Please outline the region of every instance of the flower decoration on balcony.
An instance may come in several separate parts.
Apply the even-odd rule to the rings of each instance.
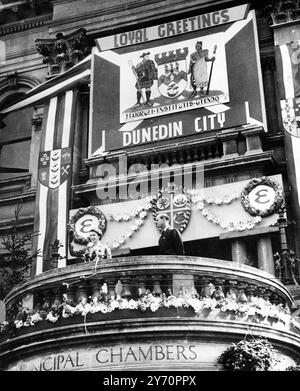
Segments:
[[[251,338],[250,340],[244,339],[236,343],[234,343],[222,353],[217,362],[223,365],[224,370],[231,371],[267,371],[272,369],[280,360],[273,346],[264,338]]]
[[[117,310],[137,310],[143,312],[148,310],[154,313],[160,309],[175,309],[178,311],[185,308],[189,308],[193,310],[196,318],[200,319],[204,318],[213,312],[214,319],[222,314],[238,320],[245,321],[249,323],[258,323],[267,321],[272,324],[276,324],[281,328],[292,328],[294,332],[300,333],[300,323],[296,319],[292,317],[289,308],[281,304],[277,305],[273,304],[268,300],[254,296],[248,297],[244,294],[245,300],[242,300],[242,295],[237,296],[228,294],[226,296],[206,297],[200,297],[197,291],[189,291],[182,289],[176,296],[170,293],[157,295],[147,290],[136,299],[130,299],[118,297],[108,297],[107,293],[102,292],[99,297],[83,298],[79,304],[75,305],[69,302],[66,293],[64,296],[64,300],[62,304],[57,303],[50,307],[43,305],[43,307],[32,310],[25,308],[19,307],[18,311],[15,316],[11,318],[9,322],[4,322],[1,326],[1,332],[5,332],[12,329],[19,329],[25,327],[33,326],[42,321],[47,321],[54,324],[61,318],[68,318],[80,315],[86,319],[88,315],[98,313],[107,314]]]
[[[273,180],[267,177],[263,177],[259,179],[254,179],[248,183],[241,193],[241,201],[242,205],[247,212],[253,216],[257,216],[266,217],[275,213],[279,211],[283,207],[284,203],[284,199],[283,194],[277,183]]]

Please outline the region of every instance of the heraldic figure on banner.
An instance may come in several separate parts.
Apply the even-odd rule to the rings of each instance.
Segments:
[[[135,66],[133,66],[132,62],[128,62],[134,73],[136,80],[135,86],[137,90],[137,101],[136,105],[141,105],[141,98],[146,105],[150,105],[151,88],[153,84],[154,80],[157,80],[157,69],[154,62],[149,59],[150,52],[145,52],[139,57],[143,59]],[[145,89],[146,100],[145,100],[141,90]]]
[[[194,89],[190,96],[192,98],[196,96],[197,92],[197,88],[200,88],[200,97],[205,95],[203,91],[205,87],[208,94],[209,89],[210,79],[212,71],[212,67],[210,71],[210,77],[208,77],[207,62],[212,62],[212,65],[215,60],[214,56],[209,59],[208,54],[209,53],[207,49],[202,49],[202,41],[197,41],[195,46],[196,52],[193,52],[190,56],[190,62],[188,71],[191,75],[191,87]]]
[[[99,228],[94,228],[89,231],[89,241],[86,248],[84,255],[84,259],[86,262],[91,261],[96,261],[95,268],[96,269],[98,262],[103,260],[104,259],[111,259],[112,257],[110,248],[102,244],[100,241],[102,237],[102,232]]]

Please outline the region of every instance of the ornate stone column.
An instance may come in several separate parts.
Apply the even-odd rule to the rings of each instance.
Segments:
[[[262,236],[257,239],[257,248],[258,264],[258,268],[267,272],[273,275],[275,275],[273,256],[272,245],[270,236]]]
[[[245,242],[241,239],[237,238],[239,239],[234,239],[231,244],[232,257],[232,261],[238,264],[245,264],[247,259],[247,251]]]

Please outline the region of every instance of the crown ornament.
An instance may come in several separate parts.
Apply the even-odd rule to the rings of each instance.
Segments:
[[[175,51],[164,52],[160,54],[156,54],[154,57],[157,64],[160,65],[168,63],[182,60],[186,59],[186,58],[188,54],[188,47],[186,47],[182,49],[178,49]]]

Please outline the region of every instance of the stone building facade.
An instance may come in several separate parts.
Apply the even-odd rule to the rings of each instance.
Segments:
[[[300,340],[297,317],[300,295],[299,231],[300,227],[297,117],[290,112],[298,107],[297,43],[291,49],[288,44],[299,41],[299,2],[270,2],[193,1],[102,1],[72,0],[4,1],[0,3],[0,229],[4,236],[13,227],[16,207],[22,205],[18,219],[18,233],[39,232],[32,242],[32,250],[40,250],[25,281],[7,292],[3,283],[1,299],[5,301],[8,320],[17,305],[28,308],[30,326],[22,327],[27,320],[15,317],[16,335],[22,340],[1,338],[3,369],[36,370],[86,369],[90,370],[150,368],[219,370],[217,358],[231,342],[241,339],[250,327],[253,335],[268,337],[279,352],[284,366],[295,365],[299,359]],[[169,213],[174,227],[180,229],[185,246],[185,256],[159,256],[157,246],[160,234],[153,219],[162,211]],[[102,230],[104,242],[111,247],[113,258],[93,268],[82,260],[82,252],[86,245],[88,229],[96,224]],[[158,74],[141,80],[137,64],[148,54]],[[59,186],[55,185],[45,168],[56,152],[60,157]],[[184,307],[173,311],[170,296],[180,296]],[[294,77],[293,94],[287,84],[289,69]],[[207,51],[195,52],[195,44],[200,40]],[[119,303],[114,311],[107,301],[107,297]],[[197,97],[192,96],[191,77],[197,89]],[[233,317],[228,304],[233,302],[237,309]],[[71,336],[65,347],[60,346],[67,333]],[[218,300],[213,295],[214,289],[222,293]],[[196,65],[189,70],[188,65],[194,57]],[[294,58],[292,65],[285,65],[288,58]],[[57,342],[46,345],[54,336]],[[269,311],[265,317],[258,312]]]

